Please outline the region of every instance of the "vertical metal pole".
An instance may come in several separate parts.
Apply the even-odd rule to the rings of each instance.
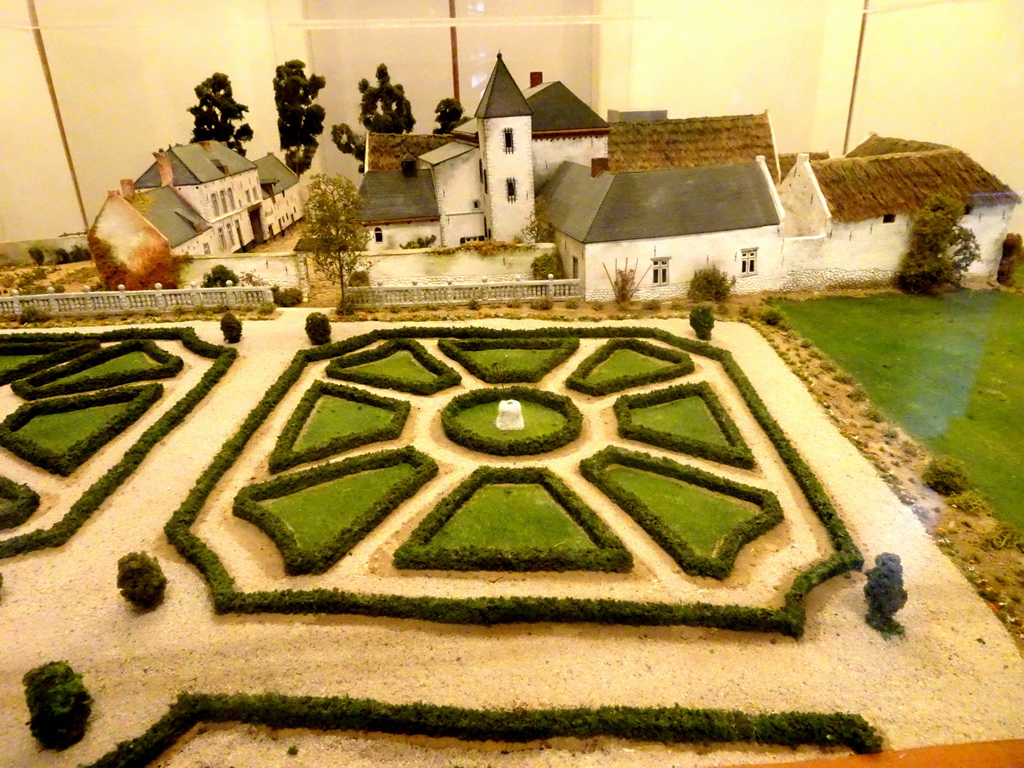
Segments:
[[[452,59],[453,87],[453,98],[461,103],[460,96],[458,56],[457,35],[457,27],[453,24],[450,28],[451,51]],[[449,14],[452,19],[456,18],[455,5],[455,0],[449,0]]]
[[[870,0],[864,0],[858,45],[856,58],[854,75],[851,90],[851,95],[843,147],[843,156],[847,153],[849,147],[855,101],[859,77],[859,73],[865,36],[866,25],[869,9]]]

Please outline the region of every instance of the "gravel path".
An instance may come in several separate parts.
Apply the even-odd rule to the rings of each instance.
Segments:
[[[359,617],[214,616],[203,580],[167,544],[161,528],[225,439],[230,436],[305,340],[302,310],[292,310],[276,321],[246,323],[238,363],[183,426],[174,432],[65,547],[0,562],[4,583],[0,614],[0,763],[13,766],[70,766],[94,760],[120,740],[136,736],[164,712],[178,691],[351,695],[395,702],[424,701],[470,707],[624,705],[724,707],[752,711],[858,711],[883,732],[888,748],[1024,737],[1024,662],[994,616],[850,443],[837,432],[799,382],[751,327],[735,324],[716,325],[714,343],[732,350],[772,412],[824,483],[869,562],[883,550],[901,554],[910,601],[899,617],[908,630],[905,639],[887,642],[863,623],[863,575],[836,579],[812,593],[803,640],[698,629],[530,625],[478,628]],[[634,575],[503,578],[493,584],[475,579],[400,577],[389,570],[386,554],[470,464],[488,461],[445,442],[425,406],[414,420],[415,443],[452,472],[434,481],[418,505],[408,504],[329,574],[295,580],[294,584],[320,583],[433,594],[610,594],[762,604],[778,598],[772,586],[821,553],[824,540],[770,456],[771,451],[713,364],[702,365],[764,466],[762,473],[722,472],[778,492],[788,521],[740,556],[736,573],[721,586],[679,575],[627,520],[582,481],[570,482],[633,546],[639,565]],[[490,745],[468,750],[452,742],[267,730],[240,726],[207,728],[167,754],[161,764],[177,768],[215,766],[516,766],[723,765],[804,759],[818,753],[811,749],[711,750],[597,740],[512,749]],[[230,516],[229,502],[238,484],[264,476],[260,458],[305,386],[298,386],[225,479],[197,523],[246,590],[286,582],[274,551],[254,528]],[[63,753],[39,753],[27,729],[21,677],[29,668],[52,659],[67,659],[82,674],[97,703],[86,739]],[[142,548],[159,556],[170,581],[167,602],[151,615],[133,615],[114,585],[117,557]],[[552,466],[568,466],[614,438],[614,426],[593,411],[614,397],[585,405],[590,442],[585,449],[553,453]],[[124,446],[111,446],[75,476],[76,492],[118,457]],[[0,455],[0,473],[24,478],[24,462]],[[378,326],[364,323],[334,326],[334,340]],[[216,322],[193,323],[205,340],[220,341]],[[656,323],[681,336],[692,335],[685,320]],[[200,375],[203,362],[193,358],[185,376]],[[429,399],[431,409],[443,406],[452,392]],[[23,529],[48,523],[45,511]],[[67,498],[58,481],[52,501]],[[550,325],[523,321],[517,327]],[[299,755],[284,756],[293,743]]]

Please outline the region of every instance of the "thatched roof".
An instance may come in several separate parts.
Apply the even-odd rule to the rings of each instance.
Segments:
[[[785,179],[795,164],[798,154],[796,153],[787,153],[778,155],[781,179]],[[812,152],[808,153],[810,161],[829,159],[830,153],[827,151],[823,152]]]
[[[748,163],[760,155],[764,155],[771,175],[779,182],[777,157],[768,112],[757,115],[746,115],[613,123],[609,137],[609,171],[619,172]]]
[[[401,158],[407,153],[417,157],[452,141],[453,137],[449,135],[421,134],[393,134],[367,133],[368,149],[368,160],[366,171],[398,170],[401,166]]]
[[[889,154],[929,151],[941,149],[951,149],[952,147],[928,142],[890,137],[883,137],[872,132],[866,139],[847,153],[845,157],[860,157]]]
[[[855,222],[890,214],[909,214],[920,210],[928,198],[939,192],[949,192],[961,198],[965,205],[993,205],[1020,202],[1020,198],[1007,186],[961,151],[947,148],[927,151],[829,159],[812,162],[811,165],[834,220]]]

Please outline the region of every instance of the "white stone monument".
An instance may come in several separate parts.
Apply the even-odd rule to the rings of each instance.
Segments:
[[[521,403],[516,400],[503,400],[499,402],[497,418],[495,424],[496,428],[503,431],[513,431],[525,429],[525,424],[522,412]]]

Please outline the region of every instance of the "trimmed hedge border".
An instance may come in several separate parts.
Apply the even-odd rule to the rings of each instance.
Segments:
[[[298,728],[325,731],[343,730],[456,739],[468,742],[489,741],[525,743],[557,738],[591,739],[597,737],[669,744],[741,743],[782,746],[845,747],[858,754],[881,752],[882,738],[860,714],[791,712],[749,714],[735,710],[683,708],[678,706],[655,708],[609,706],[593,708],[478,710],[424,703],[398,704],[345,697],[287,696],[275,693],[253,694],[210,694],[180,693],[167,712],[140,737],[125,741],[86,768],[139,768],[150,764],[198,724],[234,722],[277,729]]]
[[[775,632],[794,637],[803,635],[806,596],[812,589],[831,578],[861,568],[864,560],[821,485],[765,406],[729,351],[674,335],[661,329],[637,327],[508,329],[399,327],[379,329],[327,345],[297,351],[291,364],[268,390],[233,437],[226,442],[165,526],[165,534],[181,555],[200,571],[210,587],[214,608],[218,613],[345,614],[417,619],[444,623],[489,625],[519,622],[597,623],[654,626],[686,625],[742,631]],[[301,375],[307,363],[344,355],[381,340],[436,337],[452,338],[650,338],[721,363],[823,525],[836,552],[799,573],[785,594],[782,608],[753,607],[704,603],[679,604],[598,599],[523,597],[461,599],[360,593],[325,589],[252,592],[236,592],[234,581],[216,553],[189,529],[218,482],[239,457],[250,439]]]
[[[371,443],[395,439],[401,435],[411,409],[408,402],[380,396],[358,388],[316,380],[303,397],[283,429],[269,458],[269,471],[275,474],[300,464],[312,462]],[[377,429],[337,437],[324,443],[296,452],[294,446],[304,426],[322,396],[331,396],[388,410],[394,415],[389,423]]]
[[[233,514],[255,525],[274,541],[282,556],[287,574],[293,575],[325,573],[403,502],[411,497],[428,481],[437,475],[438,467],[435,461],[411,446],[400,449],[362,455],[274,478],[268,481],[241,489],[234,498]],[[413,475],[393,485],[389,492],[331,541],[313,551],[303,550],[298,544],[290,528],[278,517],[261,506],[258,502],[284,496],[339,478],[365,471],[395,466],[409,463],[414,469]]]
[[[442,338],[438,340],[438,350],[465,368],[476,377],[489,384],[518,383],[538,383],[549,373],[567,360],[579,349],[579,339],[526,339],[505,341],[494,339],[474,339],[458,341]],[[549,360],[544,366],[528,371],[517,372],[513,370],[495,368],[481,365],[467,353],[495,349],[551,350],[552,354]]]
[[[0,353],[7,355],[21,355],[42,354],[42,358],[26,362],[14,368],[0,372],[0,386],[4,385],[92,351],[100,349],[100,343],[96,340],[88,340],[75,343],[47,342],[24,343],[0,341]]]
[[[36,530],[0,541],[0,558],[12,557],[26,552],[63,545],[83,525],[107,498],[127,480],[152,449],[186,418],[225,374],[236,358],[236,350],[208,343],[200,339],[191,328],[183,327],[165,328],[123,328],[96,334],[58,333],[18,334],[17,339],[29,341],[119,341],[131,338],[144,338],[156,340],[178,341],[194,354],[215,360],[199,382],[182,397],[127,450],[123,457],[89,488],[71,507],[67,514],[50,528]]]
[[[784,517],[781,506],[774,494],[766,490],[744,485],[704,471],[668,460],[609,446],[580,463],[581,473],[630,516],[690,575],[724,579],[731,574],[739,551],[747,544],[781,523]],[[653,473],[756,504],[763,511],[735,527],[722,538],[711,557],[700,555],[656,514],[651,511],[632,493],[603,474],[609,465],[620,465]]]
[[[633,568],[633,556],[622,542],[586,504],[552,472],[542,468],[506,468],[480,467],[469,478],[438,504],[419,525],[408,540],[397,549],[394,556],[394,567],[401,569],[516,571],[582,571],[627,572]],[[495,547],[467,547],[436,549],[431,547],[431,540],[479,489],[490,484],[533,484],[542,486],[586,534],[599,551],[576,553],[535,548],[527,552],[511,552]]]
[[[505,456],[536,455],[560,448],[578,438],[582,430],[582,414],[569,397],[538,389],[516,386],[511,387],[476,389],[453,398],[441,413],[442,428],[449,439],[466,448],[493,455]],[[511,432],[499,439],[491,439],[466,428],[459,422],[458,417],[461,412],[476,406],[508,399],[513,399],[535,403],[554,410],[565,418],[565,424],[557,430],[543,436],[515,438]]]
[[[39,494],[25,484],[18,483],[5,477],[0,476],[0,530],[12,528],[24,523],[34,514],[40,503]]]
[[[621,396],[615,401],[614,408],[620,437],[644,442],[657,447],[745,469],[753,469],[755,465],[754,457],[735,424],[729,416],[709,384],[705,381],[689,384],[683,384],[652,392]],[[633,420],[633,410],[667,403],[690,397],[701,398],[728,442],[727,446],[691,437],[676,435],[637,424]]]
[[[636,338],[614,338],[583,360],[579,367],[566,379],[566,387],[592,396],[603,396],[626,389],[671,380],[694,372],[695,366],[692,359],[680,350],[654,345]],[[596,368],[619,350],[628,350],[647,356],[674,363],[667,367],[641,374],[622,376],[595,385],[585,381]]]
[[[457,385],[461,382],[461,375],[444,363],[433,356],[420,344],[412,339],[401,338],[388,341],[375,348],[335,359],[327,366],[326,373],[329,377],[377,387],[405,392],[416,395],[428,396]],[[425,383],[410,381],[390,376],[351,370],[353,367],[385,359],[395,353],[403,350],[409,352],[424,368],[437,377],[433,382]]]
[[[114,346],[97,349],[57,367],[53,367],[12,383],[12,390],[21,397],[27,400],[92,391],[142,381],[170,378],[178,374],[184,366],[181,358],[162,349],[151,341],[144,339],[130,339]],[[134,352],[142,352],[157,362],[157,366],[151,368],[87,377],[71,382],[61,382],[60,379],[73,375],[113,359]]]

